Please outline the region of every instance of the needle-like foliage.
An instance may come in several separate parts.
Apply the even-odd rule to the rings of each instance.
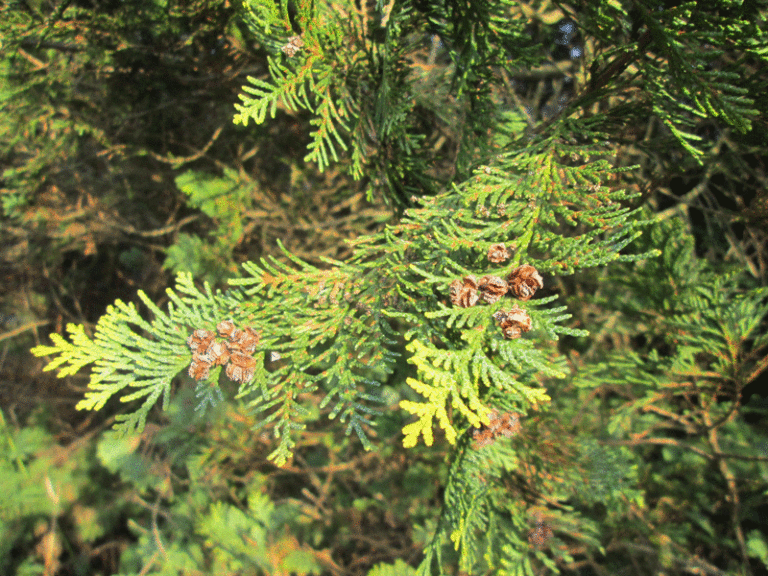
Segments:
[[[80,408],[100,410],[113,395],[137,408],[119,419],[122,430],[141,429],[154,402],[168,399],[173,379],[189,367],[202,405],[217,402],[229,379],[239,384],[228,400],[243,399],[275,440],[270,459],[280,467],[290,460],[301,431],[322,412],[354,431],[366,449],[377,449],[374,431],[388,396],[403,417],[401,442],[405,448],[442,443],[450,450],[443,509],[418,574],[446,573],[445,564],[455,561],[462,573],[534,574],[538,565],[553,570],[574,561],[565,545],[541,552],[557,531],[593,551],[603,553],[598,523],[566,502],[571,496],[593,504],[598,491],[620,516],[644,505],[635,458],[622,444],[639,442],[653,414],[709,439],[711,451],[695,445],[692,450],[724,462],[713,433],[729,419],[743,389],[766,365],[742,361],[745,349],[766,350],[764,289],[735,289],[736,273],[703,275],[674,231],[656,223],[643,206],[645,186],[638,183],[642,151],[703,163],[717,151],[697,130],[702,118],[743,133],[753,127],[756,77],[743,89],[736,70],[742,61],[766,63],[767,45],[763,30],[744,15],[731,17],[724,12],[691,2],[667,8],[649,0],[582,3],[579,14],[557,2],[523,3],[458,0],[450,2],[283,2],[245,1],[245,19],[270,59],[263,77],[248,77],[234,122],[264,125],[278,113],[309,113],[309,145],[305,159],[323,170],[339,162],[355,177],[370,179],[369,198],[381,192],[398,211],[396,220],[354,240],[352,257],[313,265],[291,254],[246,263],[227,291],[197,290],[190,275],[180,274],[166,312],[139,293],[153,320],[145,320],[135,306],[117,301],[88,337],[82,327],[69,326],[70,340],[54,334],[54,345],[34,348],[65,376],[91,365],[91,382]],[[511,73],[546,63],[526,29],[526,20],[548,22],[550,11],[580,21],[591,63],[573,71],[581,86],[537,115],[504,86]],[[668,354],[596,350],[589,345],[603,338],[582,328],[596,323],[560,297],[573,277],[593,274],[627,289],[627,295],[595,293],[605,307],[641,316],[671,348]],[[544,427],[547,410],[556,405],[573,421],[584,416],[572,406],[558,406],[558,387],[591,390],[608,382],[632,393],[634,398],[614,410],[603,430],[593,413],[585,417],[602,438],[578,438],[561,422],[562,438]],[[427,111],[458,135],[451,177],[437,177],[439,139],[431,140],[420,120]],[[675,420],[660,401],[672,399],[712,407],[728,389],[732,404]],[[448,54],[438,74],[434,55],[426,63],[409,59],[425,37]],[[585,367],[560,352],[563,336],[587,350],[595,362]],[[525,426],[542,432],[514,450],[506,441]],[[252,348],[245,355],[232,326],[253,331]],[[527,501],[504,500],[511,476]],[[747,541],[735,519],[733,529],[743,560],[748,556]],[[737,491],[731,470],[721,464],[734,503]],[[613,270],[632,271],[632,282],[612,279]],[[675,548],[664,536],[662,565]],[[379,573],[411,573],[402,564]],[[635,128],[650,117],[645,134],[637,136]],[[684,559],[682,569],[699,566],[693,557]],[[625,326],[625,338],[638,336]]]

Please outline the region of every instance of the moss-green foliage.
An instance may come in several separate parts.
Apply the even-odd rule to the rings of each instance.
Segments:
[[[766,558],[764,534],[746,525],[753,510],[766,505],[764,434],[743,418],[746,389],[766,369],[766,289],[736,266],[702,263],[686,225],[674,218],[658,219],[643,206],[648,158],[665,153],[686,166],[715,159],[720,145],[694,133],[704,119],[730,135],[750,129],[757,109],[754,77],[746,89],[736,85],[740,54],[765,65],[766,34],[739,2],[687,3],[667,9],[646,1],[591,3],[576,15],[590,53],[577,91],[537,117],[523,105],[507,110],[518,94],[501,89],[513,65],[534,63],[523,22],[546,22],[549,3],[453,2],[448,5],[378,1],[362,6],[349,2],[245,3],[245,18],[269,56],[268,77],[249,79],[235,121],[265,124],[278,110],[310,112],[311,141],[306,159],[324,169],[338,161],[358,178],[371,166],[372,193],[379,178],[390,201],[403,209],[401,218],[354,241],[351,257],[314,265],[290,253],[246,263],[226,291],[198,290],[190,274],[179,274],[166,310],[139,293],[152,319],[147,321],[134,305],[117,301],[88,335],[83,327],[69,325],[70,341],[54,334],[54,345],[35,347],[63,377],[91,365],[89,389],[79,407],[100,411],[114,395],[134,408],[117,419],[122,432],[140,433],[159,398],[167,407],[175,378],[192,360],[184,340],[195,329],[214,330],[222,319],[260,332],[254,377],[233,390],[218,368],[197,385],[198,407],[241,400],[251,413],[253,429],[270,431],[270,461],[288,467],[307,428],[319,427],[322,416],[341,420],[367,450],[391,449],[393,423],[383,410],[386,403],[405,412],[401,443],[415,454],[440,445],[448,451],[441,510],[434,521],[417,525],[425,554],[416,573],[534,574],[592,567],[597,573],[721,573],[745,575]],[[142,537],[133,572],[156,550],[166,551],[159,571],[187,570],[208,561],[231,570],[278,570],[263,558],[277,515],[252,477],[239,491],[249,510],[223,503],[190,508],[187,528],[205,540],[181,537],[166,548],[149,529]],[[462,307],[451,301],[450,284],[469,275],[505,276],[519,265],[533,265],[544,278],[544,288],[533,300],[515,301],[531,318],[532,330],[515,339],[505,338],[493,316],[512,300]],[[467,114],[465,149],[454,157],[456,179],[437,191],[416,119],[415,89],[420,81],[439,84],[432,111],[443,105]],[[411,71],[407,50],[424,32],[440,35],[450,61],[443,78]],[[232,224],[237,214],[211,200],[223,180],[181,180],[201,210]],[[491,411],[515,413],[522,423],[512,440],[500,438],[484,448],[475,442],[477,428],[491,425]],[[123,439],[102,443],[102,458],[133,483],[135,469]],[[504,263],[489,262],[488,248],[503,241],[513,255]],[[205,473],[207,463],[190,457],[184,462],[191,482]],[[295,572],[316,569],[304,550],[291,560]],[[373,574],[411,573],[402,563],[374,567]],[[748,406],[764,415],[764,405],[754,396]]]
[[[658,559],[643,559],[647,569],[658,563],[674,569],[712,569],[711,565],[690,552],[698,541],[722,552],[727,546],[743,551],[743,555],[765,565],[765,533],[745,528],[759,521],[757,508],[765,505],[755,491],[762,481],[752,484],[749,478],[764,478],[768,470],[765,458],[765,429],[746,423],[765,401],[756,395],[741,409],[747,387],[761,371],[768,345],[763,324],[768,312],[768,294],[742,273],[706,264],[697,258],[683,222],[672,219],[656,224],[650,236],[642,242],[646,247],[667,247],[659,258],[637,263],[604,277],[595,293],[586,297],[601,304],[599,309],[621,311],[609,331],[595,331],[605,340],[642,339],[643,344],[631,350],[610,351],[610,346],[591,345],[586,357],[578,357],[572,384],[590,396],[598,394],[604,398],[596,412],[579,416],[581,429],[592,429],[602,440],[582,455],[588,482],[578,496],[587,509],[597,502],[609,508],[603,530],[620,529],[624,538],[636,536],[661,550]],[[730,516],[716,513],[725,496],[740,501],[732,507]],[[745,562],[732,558],[726,566],[729,574],[744,574]],[[642,513],[642,522],[626,521],[631,512],[627,505],[632,500]],[[620,554],[608,554],[609,564],[617,569],[622,563]],[[653,535],[646,534],[649,520],[657,528]],[[558,412],[568,412],[565,402],[558,402]],[[684,530],[679,524],[680,517],[691,523]]]
[[[230,262],[233,249],[243,238],[243,212],[253,207],[249,183],[230,170],[225,170],[223,177],[213,177],[207,174],[188,170],[176,178],[176,186],[189,197],[188,206],[198,209],[216,223],[216,229],[206,238],[180,232],[175,244],[168,249],[165,267],[176,273],[186,271],[196,277],[206,277],[214,284],[219,284],[226,276],[234,271]]]
[[[244,481],[227,469],[235,460],[240,466],[245,454],[234,454],[232,440],[249,431],[245,426],[234,427],[220,435],[190,434],[190,426],[206,425],[203,421],[192,422],[182,407],[191,400],[189,393],[181,393],[170,408],[168,426],[152,435],[120,435],[110,432],[101,437],[95,447],[69,449],[59,446],[41,424],[18,430],[2,422],[3,459],[0,463],[3,500],[0,504],[0,527],[3,535],[0,562],[4,574],[32,574],[68,570],[85,574],[94,573],[86,555],[62,565],[59,556],[64,549],[86,549],[121,527],[123,514],[129,517],[130,540],[125,541],[117,574],[133,575],[150,572],[154,574],[211,573],[273,574],[280,571],[297,575],[320,574],[323,568],[318,550],[301,544],[295,536],[306,530],[306,519],[296,501],[272,501],[268,475],[253,473]],[[219,410],[209,423],[238,415]],[[26,557],[17,551],[30,551]]]
[[[138,499],[155,498],[155,511],[143,522],[132,522],[131,529],[137,541],[121,557],[121,574],[134,575],[151,568],[153,574],[208,573],[270,574],[281,572],[300,575],[319,574],[321,569],[316,551],[300,544],[295,537],[301,522],[301,510],[294,502],[274,503],[267,492],[267,476],[252,473],[242,482],[233,481],[223,469],[227,460],[242,458],[233,454],[227,444],[244,431],[241,427],[231,428],[225,439],[189,434],[190,420],[182,406],[192,400],[187,392],[170,409],[170,424],[151,441],[156,448],[166,450],[165,461],[174,467],[164,473],[140,448],[146,439],[142,435],[120,436],[106,434],[97,447],[100,461],[126,485],[126,490],[136,491]],[[235,414],[219,411],[215,419],[219,421]],[[156,517],[161,500],[165,522]]]
[[[34,416],[23,429],[8,424],[4,413],[0,413],[0,569],[3,574],[42,574],[44,569],[59,566],[58,555],[71,539],[82,545],[90,545],[111,531],[123,506],[105,506],[109,495],[92,491],[93,483],[102,481],[91,450],[60,446],[44,424],[45,418],[41,413]],[[60,526],[64,522],[71,530],[63,536]],[[81,561],[78,569],[84,569]]]

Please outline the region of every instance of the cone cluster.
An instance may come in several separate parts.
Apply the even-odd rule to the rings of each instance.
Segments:
[[[511,270],[506,279],[496,276],[484,276],[477,280],[473,274],[454,280],[449,287],[449,295],[453,305],[463,307],[471,307],[482,301],[491,305],[508,294],[523,302],[531,299],[539,288],[543,288],[543,279],[534,266],[525,264]],[[528,332],[532,327],[532,321],[527,312],[515,304],[510,311],[501,310],[493,316],[500,324],[504,338],[509,339],[519,338],[523,332]],[[509,258],[510,254],[503,243],[491,245],[488,252],[488,260],[498,264]]]
[[[236,328],[231,320],[221,322],[217,325],[217,333],[205,329],[196,329],[186,341],[193,353],[193,359],[188,372],[190,376],[196,380],[204,380],[208,378],[212,367],[217,366],[225,366],[226,375],[235,382],[248,382],[253,378],[256,361],[252,355],[255,351],[259,341],[259,335],[253,327],[247,327],[241,330]],[[221,338],[225,340],[216,340],[217,334]]]

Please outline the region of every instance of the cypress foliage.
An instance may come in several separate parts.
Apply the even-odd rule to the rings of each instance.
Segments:
[[[198,290],[189,274],[179,274],[166,311],[138,292],[152,319],[147,320],[134,305],[117,301],[101,319],[92,338],[79,326],[68,326],[70,340],[52,334],[53,346],[36,346],[34,354],[55,356],[48,366],[64,377],[91,365],[91,380],[81,409],[100,410],[114,395],[137,409],[118,418],[122,432],[141,430],[154,403],[168,403],[172,380],[185,369],[196,381],[200,409],[223,398],[220,384],[228,377],[276,439],[270,458],[279,467],[290,460],[296,437],[316,413],[303,403],[309,392],[322,393],[321,406],[356,434],[366,449],[377,449],[371,431],[381,413],[382,385],[392,386],[402,395],[398,407],[411,418],[402,428],[404,447],[443,442],[452,445],[442,513],[418,574],[445,573],[454,561],[463,573],[531,574],[573,563],[568,547],[547,544],[565,534],[585,549],[606,555],[601,524],[578,506],[601,498],[614,506],[609,524],[642,503],[637,456],[626,448],[651,418],[670,419],[660,403],[666,389],[694,374],[710,384],[695,391],[706,410],[697,422],[677,420],[703,439],[709,434],[710,455],[733,477],[712,436],[714,413],[726,421],[732,405],[715,406],[727,379],[733,403],[763,365],[754,354],[734,369],[733,342],[749,342],[753,350],[766,350],[764,289],[736,287],[736,273],[699,273],[691,249],[683,250],[677,223],[654,224],[652,239],[635,242],[654,220],[642,206],[637,165],[619,165],[616,146],[629,140],[632,123],[653,115],[664,149],[698,163],[707,162],[711,147],[694,129],[703,117],[745,133],[757,111],[750,90],[737,85],[735,66],[721,66],[727,50],[762,61],[766,55],[765,33],[747,17],[710,11],[693,2],[662,10],[652,2],[587,2],[577,16],[594,52],[580,91],[547,118],[526,118],[522,111],[505,111],[498,95],[505,74],[535,62],[521,13],[513,2],[387,2],[326,4],[301,0],[295,3],[245,2],[245,16],[262,46],[270,52],[268,79],[248,78],[234,122],[263,124],[279,110],[308,110],[313,133],[306,158],[322,169],[339,162],[353,177],[370,179],[369,195],[382,194],[401,214],[388,227],[355,240],[353,257],[316,267],[290,254],[248,263],[226,291]],[[574,274],[610,274],[613,269],[627,272],[625,304],[614,292],[602,303],[632,317],[663,309],[652,330],[671,347],[671,354],[610,352],[589,347],[589,364],[578,366],[559,350],[559,339],[599,343],[600,336],[575,326],[572,309],[552,289]],[[441,103],[421,101],[426,78],[411,70],[408,51],[427,34],[438,34],[452,60],[439,97],[463,115],[454,180],[442,180],[432,172],[428,135],[420,131],[418,115],[427,105],[437,114]],[[608,381],[632,391],[633,399],[614,410],[604,429],[589,417],[596,438],[578,437],[563,424],[562,447],[545,434],[557,429],[550,407],[576,418],[574,409],[559,405],[558,389],[595,390]],[[697,557],[681,555],[679,544],[661,539],[660,563],[682,569],[702,566]],[[736,520],[730,525],[743,561],[765,541],[744,534]],[[408,364],[405,391],[394,379],[403,360]],[[373,573],[412,573],[408,566],[377,567]],[[511,477],[520,476],[518,499],[509,497]],[[516,438],[521,428],[530,432],[528,443]]]
[[[81,326],[68,326],[72,342],[53,334],[55,347],[35,347],[35,354],[57,354],[47,369],[63,366],[61,377],[95,364],[89,391],[79,407],[98,410],[116,393],[125,402],[144,398],[139,411],[119,418],[124,431],[140,430],[152,405],[162,396],[166,404],[172,380],[191,360],[185,342],[193,329],[215,330],[220,321],[231,319],[236,326],[257,326],[261,351],[278,354],[290,362],[274,372],[259,370],[239,388],[238,395],[256,394],[255,406],[262,410],[275,409],[263,423],[275,422],[280,444],[272,456],[281,464],[290,456],[291,434],[305,413],[295,398],[325,382],[327,403],[336,400],[331,416],[339,415],[367,443],[364,427],[367,423],[365,402],[372,399],[377,380],[366,375],[391,373],[395,351],[386,349],[395,335],[391,319],[409,327],[404,336],[418,375],[407,383],[428,402],[403,401],[402,407],[420,418],[404,429],[406,445],[413,446],[419,434],[431,446],[436,422],[453,444],[458,432],[447,412],[451,406],[472,426],[487,420],[489,394],[504,395],[506,405],[522,413],[549,399],[541,387],[532,385],[530,376],[565,377],[552,354],[552,344],[561,334],[582,335],[586,333],[563,325],[565,307],[551,305],[556,295],[523,304],[535,330],[533,338],[505,340],[493,316],[512,304],[508,297],[489,305],[455,306],[448,297],[455,278],[498,274],[506,277],[520,265],[534,266],[543,276],[571,274],[577,269],[648,256],[619,254],[644,224],[635,211],[620,205],[628,194],[599,185],[613,171],[602,158],[572,167],[555,160],[573,148],[549,137],[545,141],[500,156],[495,165],[482,167],[472,179],[409,210],[402,222],[358,242],[355,256],[348,262],[326,261],[330,268],[322,270],[290,256],[290,265],[272,259],[244,266],[248,276],[231,282],[236,287],[226,293],[196,290],[190,274],[179,275],[176,291],[167,290],[172,302],[166,313],[138,292],[155,319],[147,323],[133,305],[119,301],[100,319],[93,340],[86,336]],[[501,267],[487,261],[488,248],[505,242],[514,253],[509,265]],[[585,159],[599,151],[579,147]]]

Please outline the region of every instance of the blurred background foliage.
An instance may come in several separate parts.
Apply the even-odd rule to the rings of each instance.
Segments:
[[[304,159],[311,137],[310,114],[281,109],[274,119],[255,128],[233,125],[234,104],[248,76],[267,78],[267,55],[237,3],[217,0],[125,1],[11,1],[0,6],[0,258],[0,572],[4,574],[369,574],[411,574],[435,528],[447,466],[445,447],[401,449],[399,415],[387,414],[377,429],[377,452],[368,453],[331,423],[318,424],[302,437],[294,463],[279,470],[265,462],[269,440],[252,434],[249,413],[231,405],[193,419],[191,387],[180,384],[171,411],[157,415],[141,436],[119,440],[106,431],[112,423],[109,413],[77,413],[73,407],[84,391],[85,375],[56,380],[26,350],[69,321],[91,327],[114,298],[133,299],[138,287],[160,302],[174,272],[187,270],[219,287],[241,262],[277,252],[277,238],[294,254],[320,266],[320,255],[341,259],[351,253],[344,242],[390,222],[415,190],[425,194],[462,179],[485,152],[519,133],[552,120],[572,98],[583,97],[585,108],[614,115],[612,141],[619,166],[641,166],[627,177],[659,224],[630,250],[662,249],[659,259],[555,279],[546,288],[566,298],[576,326],[592,331],[589,338],[564,338],[559,347],[571,360],[571,377],[554,385],[553,410],[529,419],[514,445],[521,466],[506,472],[497,499],[514,501],[530,523],[533,544],[553,547],[558,570],[571,574],[761,574],[768,568],[768,387],[766,383],[766,310],[768,203],[766,98],[758,99],[751,129],[741,132],[709,117],[691,122],[700,154],[675,146],[662,114],[641,113],[653,88],[629,85],[606,96],[584,89],[622,45],[640,40],[648,2],[624,2],[631,18],[611,27],[616,2],[519,2],[509,17],[524,22],[530,66],[501,70],[492,86],[468,74],[461,64],[472,46],[446,43],[458,35],[434,3],[417,1],[401,56],[415,90],[407,107],[420,148],[411,177],[398,187],[403,140],[373,143],[364,177],[356,179],[343,159],[322,171]],[[768,79],[746,44],[711,56],[710,69],[740,65],[740,84],[752,94],[766,94]],[[733,11],[765,30],[765,2],[699,1],[696,16],[700,24]],[[479,118],[503,105],[510,134],[489,134]],[[590,520],[603,548],[599,554],[569,522],[577,514]],[[445,3],[458,14],[471,3]]]

